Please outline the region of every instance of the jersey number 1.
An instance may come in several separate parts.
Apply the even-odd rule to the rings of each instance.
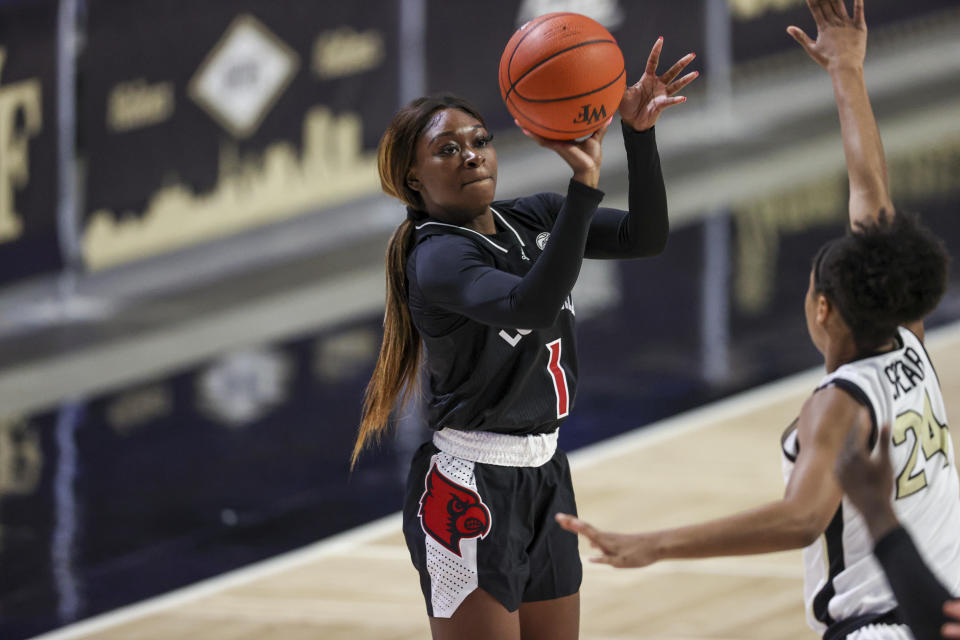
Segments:
[[[565,372],[560,363],[562,351],[561,339],[556,340],[546,344],[546,347],[550,355],[547,368],[552,380],[556,396],[557,418],[562,418],[567,416],[569,412],[569,396]]]

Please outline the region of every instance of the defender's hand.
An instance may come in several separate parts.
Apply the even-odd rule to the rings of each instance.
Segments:
[[[811,58],[827,70],[842,68],[862,69],[866,51],[867,29],[864,14],[864,0],[854,0],[852,16],[848,14],[843,0],[806,0],[815,21],[818,31],[816,40],[811,39],[803,30],[795,26],[788,27],[787,31],[804,49]]]
[[[960,640],[960,599],[949,601],[945,604],[943,609],[945,614],[954,621],[944,625],[942,629],[943,638]]]
[[[556,521],[566,530],[586,537],[593,547],[601,551],[602,555],[589,558],[591,562],[606,564],[619,568],[637,568],[647,566],[657,561],[655,542],[652,537],[642,534],[633,535],[608,533],[599,531],[589,524],[568,514],[558,513],[555,517]]]

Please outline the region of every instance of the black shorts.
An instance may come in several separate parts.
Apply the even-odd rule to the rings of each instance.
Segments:
[[[484,589],[510,611],[516,611],[522,603],[563,597],[579,592],[582,576],[577,536],[562,529],[553,518],[558,511],[577,514],[567,456],[559,449],[548,462],[537,467],[513,467],[473,462],[441,452],[431,441],[421,446],[412,460],[403,515],[403,531],[413,563],[419,573],[429,616],[449,618],[463,600],[476,588]]]

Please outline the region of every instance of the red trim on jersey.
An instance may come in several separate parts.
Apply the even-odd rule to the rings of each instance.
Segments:
[[[546,344],[550,356],[547,368],[552,380],[557,400],[557,418],[562,418],[567,416],[569,412],[569,397],[566,377],[565,372],[560,363],[562,348],[561,339],[558,339]]]

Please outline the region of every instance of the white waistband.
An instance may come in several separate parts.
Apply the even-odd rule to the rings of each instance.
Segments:
[[[527,467],[537,467],[543,465],[553,457],[557,447],[558,430],[548,434],[526,435],[517,435],[503,434],[481,431],[463,431],[451,429],[444,429],[433,433],[433,444],[443,452],[456,457],[480,463],[504,466]]]

